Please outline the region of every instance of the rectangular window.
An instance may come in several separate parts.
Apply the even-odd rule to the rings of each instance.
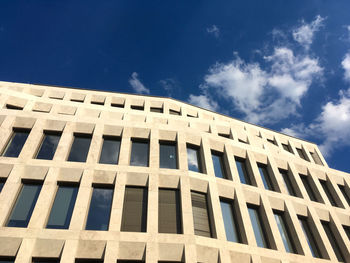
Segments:
[[[36,258],[31,262],[36,263],[59,263],[60,261],[60,259],[54,258]]]
[[[178,189],[159,189],[159,212],[158,221],[159,233],[170,233],[181,234],[182,232],[181,207],[180,204],[180,197]]]
[[[111,103],[112,108],[113,107],[124,108],[124,104],[118,103]]]
[[[300,173],[300,177],[306,190],[311,201],[315,201],[316,202],[318,201],[314,192],[309,181],[308,176],[302,175]]]
[[[308,160],[303,150],[304,149],[298,148],[296,148],[298,154],[300,158],[304,159],[304,160],[308,161]]]
[[[339,188],[347,202],[350,207],[350,196],[348,192],[347,192],[345,187],[347,186],[344,185],[338,185]]]
[[[148,189],[144,187],[131,187],[125,186],[125,193],[123,211],[122,220],[121,231],[138,232],[146,232],[147,226],[147,213],[148,193]]]
[[[325,231],[330,243],[337,258],[339,262],[344,262],[344,256],[342,252],[338,242],[330,226],[330,223],[325,221],[321,221],[323,227]]]
[[[276,144],[275,140],[271,139],[267,139],[268,142],[274,145],[276,145]]]
[[[329,200],[332,206],[338,206],[334,198],[331,193],[331,191],[327,182],[328,181],[320,180],[319,180],[322,187],[327,196],[327,197]]]
[[[161,141],[159,143],[160,150],[159,154],[160,160],[160,168],[178,169],[177,161],[177,153],[176,144],[175,142]]]
[[[50,132],[48,131],[44,131],[44,137],[41,144],[40,148],[36,157],[36,159],[39,159],[52,160],[56,151],[59,141],[61,137],[61,133]]]
[[[23,184],[15,204],[13,208],[8,221],[6,225],[8,227],[27,227],[39,195],[42,185],[40,184],[27,183]]]
[[[100,105],[104,105],[104,102],[100,101],[91,101],[91,104]]]
[[[6,180],[6,178],[0,178],[0,194],[5,184]]]
[[[78,191],[78,186],[67,186],[61,185],[63,186],[59,186],[56,195],[51,211],[48,222],[46,228],[59,229],[68,229],[73,211]]]
[[[261,216],[259,212],[259,207],[252,206],[248,206],[248,210],[252,225],[256,241],[256,242],[259,247],[266,248],[270,248],[270,244],[269,244],[267,239],[266,238],[266,231],[262,221]]]
[[[180,111],[176,111],[176,110],[169,109],[169,114],[172,115],[181,115]]]
[[[187,144],[187,154],[188,166],[188,170],[201,173],[203,172],[203,169],[201,161],[200,152],[200,148],[197,146],[189,144]]]
[[[319,156],[316,151],[314,152],[310,152],[310,154],[316,164],[320,165],[324,165],[323,164]]]
[[[214,172],[216,177],[221,178],[227,179],[228,178],[227,175],[225,163],[224,158],[224,154],[219,152],[213,151],[211,151],[213,164],[214,168]]]
[[[237,221],[237,216],[234,210],[234,205],[232,200],[222,199],[220,197],[220,202],[223,220],[224,222],[225,231],[226,235],[226,239],[233,242],[242,243],[241,237]]]
[[[296,250],[295,245],[293,241],[292,236],[290,232],[290,227],[286,222],[284,214],[284,212],[274,211],[274,216],[280,233],[282,240],[284,244],[285,250],[290,253],[296,253]]]
[[[288,171],[286,170],[279,169],[279,171],[283,179],[283,181],[287,190],[289,195],[294,196],[296,196],[296,194],[294,190],[293,186],[288,174]]]
[[[230,134],[218,133],[218,136],[230,139]]]
[[[119,137],[107,136],[103,136],[103,144],[100,157],[99,163],[108,164],[116,164],[118,163],[120,147],[121,141]]]
[[[322,258],[319,247],[314,236],[312,232],[307,218],[303,217],[299,217],[299,221],[301,225],[301,227],[303,231],[308,244],[313,257],[320,258]]]
[[[68,159],[68,161],[81,162],[85,162],[89,151],[91,140],[91,135],[87,134],[74,134],[74,139],[70,152]]]
[[[18,106],[10,104],[6,104],[6,109],[19,110],[23,110],[23,107]]]
[[[105,261],[102,259],[77,259],[76,258],[75,263],[102,263]],[[117,262],[119,263],[119,259]],[[133,262],[135,261],[130,261]]]
[[[163,108],[153,107],[151,107],[150,110],[150,112],[163,113]]]
[[[71,99],[72,103],[73,102],[83,103],[84,101],[84,99]]]
[[[282,142],[282,146],[284,150],[289,152],[292,153],[292,151],[289,145],[290,144],[283,144]]]
[[[271,181],[270,175],[269,173],[266,165],[261,163],[258,163],[258,166],[259,172],[261,176],[265,189],[268,190],[274,191],[274,188]]]
[[[0,257],[0,263],[14,263],[15,259],[10,257]]]
[[[200,193],[191,191],[192,208],[194,225],[194,229],[195,235],[197,235],[207,237],[213,237],[213,234],[211,228],[211,224],[210,217],[208,209],[207,196],[208,195],[204,193]]]
[[[346,225],[343,226],[345,233],[346,233],[349,240],[350,242],[350,226],[344,226]]]
[[[142,110],[144,110],[144,106],[143,105],[141,106],[135,105],[131,105],[131,109],[136,110],[144,111]]]
[[[3,156],[8,157],[18,157],[29,135],[30,131],[29,129],[22,129],[14,128],[12,134],[8,143],[3,153]]]
[[[130,165],[135,166],[141,166],[148,167],[149,165],[149,142],[144,140],[137,140],[133,139],[132,142],[132,147],[131,156]]]
[[[85,229],[88,230],[108,230],[111,210],[113,197],[113,188],[107,188],[98,186],[94,186],[92,195],[90,205],[87,221]]]
[[[246,160],[241,158],[235,157],[235,161],[237,168],[240,180],[241,183],[245,184],[252,185],[249,174],[248,173],[246,165]]]

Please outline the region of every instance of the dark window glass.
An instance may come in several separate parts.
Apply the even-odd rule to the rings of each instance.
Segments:
[[[3,156],[8,157],[18,157],[27,139],[30,132],[30,130],[26,129],[14,129],[10,139],[4,151]]]
[[[350,196],[346,190],[345,185],[338,185],[338,186],[344,197],[349,205],[350,207]]]
[[[244,139],[244,140],[239,138],[238,141],[245,144],[249,144],[247,140],[248,139]]]
[[[323,164],[318,154],[316,153],[318,152],[310,152],[310,154],[316,164],[323,165]]]
[[[322,187],[327,196],[327,197],[329,200],[332,206],[337,206],[337,204],[334,198],[331,193],[331,189],[330,191],[329,186],[326,181],[322,180],[319,180],[321,185],[322,185]]]
[[[77,102],[82,103],[85,101],[83,100],[75,99],[71,99],[72,102]]]
[[[325,221],[321,221],[322,224],[327,236],[332,247],[334,252],[335,253],[338,260],[338,261],[342,262],[346,261],[344,259],[344,256],[340,248],[339,244],[336,239],[334,234],[330,226],[330,223]]]
[[[91,135],[81,134],[74,134],[74,139],[68,159],[68,161],[83,162],[85,162],[89,151],[91,140]]]
[[[344,230],[347,235],[350,241],[350,226],[343,226]]]
[[[221,208],[224,224],[226,235],[227,240],[229,241],[241,243],[241,239],[237,222],[237,218],[233,207],[233,201],[232,201],[221,199],[220,202]]]
[[[296,148],[297,151],[300,158],[304,159],[304,160],[308,161],[308,160],[304,152],[301,148]]]
[[[309,196],[310,200],[317,202],[317,199],[315,194],[314,191],[313,191],[307,176],[303,175],[300,175],[300,177],[307,192]]]
[[[91,104],[100,105],[104,105],[104,102],[98,101],[91,101]]]
[[[120,138],[116,137],[104,136],[103,139],[103,144],[101,153],[99,163],[108,164],[117,164],[118,162],[120,148],[120,144],[121,144]]]
[[[2,190],[6,181],[6,179],[4,178],[0,178],[0,194]]]
[[[41,189],[42,185],[40,184],[29,184],[23,184],[20,192],[15,204],[13,208],[6,226],[11,227],[27,227],[33,211]]]
[[[250,177],[247,170],[246,165],[246,160],[244,159],[239,158],[235,157],[235,160],[239,176],[241,183],[251,185],[251,182]]]
[[[23,107],[18,106],[9,104],[6,104],[6,109],[19,110],[23,110]]]
[[[57,262],[58,263],[60,262],[60,259],[52,258],[36,258],[35,260],[34,258],[32,262],[35,263],[53,263]]]
[[[148,189],[143,187],[125,187],[125,193],[123,211],[122,220],[121,231],[140,232],[146,232],[147,224],[147,213],[148,193]]]
[[[180,209],[180,198],[179,191],[175,189],[159,189],[159,215],[158,219],[159,233],[170,233],[181,234],[182,232],[181,207]]]
[[[143,263],[146,261],[138,260],[117,260],[117,263]]]
[[[270,248],[270,246],[267,239],[266,238],[266,232],[260,215],[258,207],[248,207],[248,210],[252,225],[256,241],[258,246],[264,248]]]
[[[321,258],[320,250],[318,246],[315,238],[312,232],[308,222],[307,218],[301,217],[299,217],[299,221],[300,223],[306,239],[308,243],[310,250],[313,256],[313,257],[320,258]]]
[[[151,107],[150,110],[151,112],[162,113],[163,113],[163,108],[153,107]]]
[[[223,153],[219,153],[219,152],[212,151],[211,153],[212,155],[212,159],[214,168],[214,172],[216,177],[221,178],[227,179],[226,169],[224,159]]]
[[[187,117],[196,118],[198,117],[195,115],[187,114]]]
[[[105,261],[102,259],[77,259],[76,258],[75,263],[102,263]],[[119,263],[119,259],[118,262]]]
[[[194,225],[194,229],[195,235],[198,235],[206,237],[213,237],[211,229],[211,223],[208,209],[207,196],[206,194],[202,193],[195,192],[191,192],[192,206],[193,217]]]
[[[113,107],[124,108],[124,104],[112,103],[111,106]]]
[[[177,169],[177,156],[176,143],[170,142],[160,142],[160,151],[159,155],[160,159],[160,168],[164,168]]]
[[[279,170],[279,171],[283,179],[283,181],[287,190],[289,195],[294,196],[296,196],[296,194],[294,190],[293,186],[288,174],[288,171],[280,169]]]
[[[93,191],[91,199],[90,206],[85,230],[108,230],[111,210],[113,197],[113,189],[98,187],[93,187]]]
[[[276,144],[275,140],[271,139],[267,139],[268,142],[274,145],[276,145]]]
[[[284,244],[285,250],[290,253],[296,253],[295,245],[294,244],[291,233],[290,232],[290,228],[287,224],[283,213],[279,212],[274,212],[274,216],[280,233],[282,240]]]
[[[131,156],[130,165],[135,166],[142,166],[146,167],[149,166],[149,142],[147,141],[139,141],[133,140],[132,143],[132,149]]]
[[[0,257],[0,263],[14,263],[15,259],[10,257]]]
[[[181,115],[180,111],[176,111],[176,110],[169,109],[169,114],[172,115]]]
[[[258,162],[258,166],[259,172],[261,176],[265,189],[274,191],[274,190],[269,173],[268,172],[267,166],[263,164],[259,163]]]
[[[289,152],[292,153],[292,151],[289,145],[287,144],[283,144],[282,142],[282,146],[284,150]]]
[[[200,155],[200,151],[199,147],[192,145],[187,144],[187,152],[188,166],[188,170],[196,172],[202,173],[202,167]]]
[[[75,203],[78,190],[78,186],[59,186],[56,195],[55,200],[53,204],[48,222],[46,227],[54,229],[68,229],[73,211]]]
[[[56,151],[61,135],[60,133],[53,133],[45,132],[44,135],[44,139],[43,137],[42,143],[38,152],[36,159],[39,159],[52,160]]]
[[[144,111],[142,110],[144,110],[144,106],[131,105],[131,109],[138,110]]]

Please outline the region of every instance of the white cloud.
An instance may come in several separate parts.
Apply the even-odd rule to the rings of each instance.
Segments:
[[[201,95],[195,96],[197,95],[190,94],[188,102],[191,104],[210,110],[214,111],[218,109],[218,103],[211,99],[206,95]]]
[[[134,72],[133,72],[130,79],[129,78],[129,83],[135,92],[142,94],[142,93],[146,94],[150,94],[150,90],[144,86],[138,78],[138,73]]]
[[[344,73],[344,79],[348,81],[350,81],[350,50],[345,56],[341,64],[342,64],[342,66],[345,72]]]
[[[178,88],[178,83],[175,79],[171,78],[167,78],[167,79],[160,80],[159,83],[163,89],[167,92],[168,96],[171,96],[175,89]]]
[[[309,49],[314,37],[314,33],[318,31],[323,24],[324,18],[319,15],[310,23],[306,23],[303,19],[301,26],[293,30],[293,36],[294,40],[298,42],[301,45],[307,50]]]
[[[213,25],[207,28],[206,29],[208,33],[213,35],[217,38],[218,38],[220,34],[220,29],[215,25]]]

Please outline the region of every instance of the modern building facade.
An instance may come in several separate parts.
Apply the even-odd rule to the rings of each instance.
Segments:
[[[4,82],[0,83],[0,262],[28,263],[33,262],[120,262],[180,262],[193,263],[197,262],[222,263],[350,262],[350,174],[330,168],[315,144],[168,98]]]

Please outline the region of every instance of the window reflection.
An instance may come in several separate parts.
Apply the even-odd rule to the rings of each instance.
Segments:
[[[247,171],[246,164],[246,160],[241,158],[235,157],[235,160],[239,176],[240,180],[241,183],[251,185],[251,181],[249,175]]]
[[[149,145],[148,141],[146,141],[132,140],[132,147],[131,156],[130,165],[135,166],[142,166],[146,167],[149,166]]]
[[[67,161],[84,162],[85,162],[87,157],[90,146],[91,140],[91,135],[85,134],[75,134],[74,136],[74,140],[71,149],[70,154]]]
[[[8,157],[18,157],[27,139],[30,132],[30,130],[26,129],[14,129],[10,139],[4,151],[3,156]]]
[[[262,222],[261,217],[259,213],[259,208],[257,207],[248,207],[249,214],[251,221],[253,229],[255,236],[256,242],[259,247],[266,248],[270,248],[270,247],[267,241],[266,236],[265,230]]]
[[[202,167],[200,157],[199,147],[193,146],[195,145],[189,145],[188,143],[187,148],[187,152],[188,166],[188,170],[202,173]]]
[[[233,202],[231,201],[221,199],[220,202],[221,208],[224,224],[226,235],[226,237],[228,241],[237,242],[241,243],[240,235],[239,233],[239,229],[237,226],[237,220],[234,211],[233,206]]]
[[[120,147],[120,142],[121,144],[120,138],[116,137],[104,136],[103,145],[100,158],[99,163],[108,164],[116,164],[118,163]]]
[[[219,153],[219,152],[212,151],[212,159],[213,163],[214,171],[216,177],[221,178],[227,179],[226,171],[225,166],[223,155],[223,153]]]
[[[53,158],[59,142],[61,135],[60,133],[53,133],[45,132],[43,140],[37,155],[35,159],[39,159],[52,160]]]
[[[160,151],[159,155],[160,159],[160,168],[166,168],[173,169],[177,169],[177,157],[176,144],[171,142],[160,142]]]

